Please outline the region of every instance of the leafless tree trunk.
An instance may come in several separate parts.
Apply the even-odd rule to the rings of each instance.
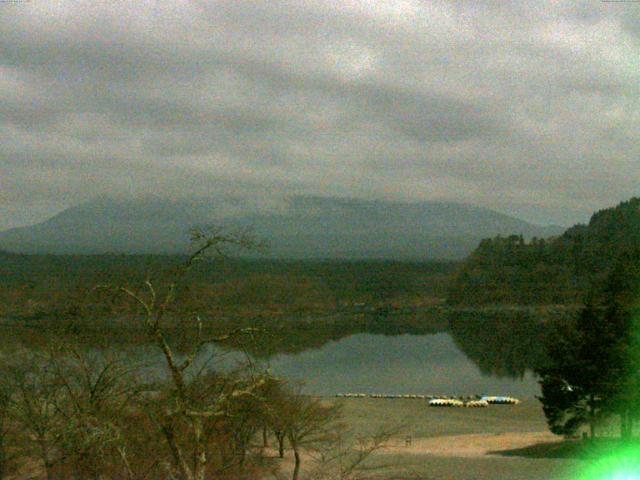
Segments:
[[[263,448],[268,448],[269,444],[268,439],[268,431],[267,426],[266,424],[262,426],[262,437],[263,445],[262,443]]]
[[[292,480],[298,480],[300,470],[301,462],[300,452],[297,443],[294,441],[291,443],[294,454],[294,468],[292,476]]]
[[[279,458],[284,458],[284,442],[286,434],[284,431],[274,431],[274,434],[276,438],[278,444],[278,448]]]
[[[180,472],[183,478],[187,480],[192,480],[193,478],[189,467],[185,460],[184,456],[175,436],[173,426],[166,422],[161,429],[172,455],[176,467]]]
[[[244,329],[228,334],[205,339],[202,335],[203,326],[199,317],[195,318],[197,335],[184,361],[178,361],[167,339],[163,323],[166,314],[175,301],[177,288],[196,263],[210,251],[222,256],[226,247],[233,247],[251,250],[259,249],[264,246],[246,231],[235,234],[225,234],[221,228],[212,228],[207,231],[195,230],[192,234],[192,239],[198,246],[177,271],[174,278],[163,295],[159,294],[151,281],[147,279],[145,283],[148,294],[144,296],[124,286],[116,287],[116,291],[132,299],[144,312],[144,324],[149,338],[153,340],[163,354],[166,366],[174,388],[174,406],[166,413],[170,417],[181,417],[190,428],[192,447],[195,457],[192,467],[185,459],[174,430],[166,421],[162,429],[170,449],[176,467],[182,480],[204,480],[208,463],[206,440],[203,430],[203,419],[223,414],[218,405],[212,404],[205,407],[198,405],[192,405],[185,378],[185,372],[189,369],[204,346],[212,342],[221,341],[248,330]]]
[[[193,425],[195,444],[195,470],[194,474],[195,480],[204,480],[206,471],[207,461],[206,447],[204,442],[202,418],[196,417],[192,419]]]

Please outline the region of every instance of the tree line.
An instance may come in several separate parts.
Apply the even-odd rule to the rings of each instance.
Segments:
[[[513,304],[524,305],[567,304],[582,304],[591,290],[600,288],[613,268],[620,252],[630,251],[640,246],[640,198],[633,198],[614,207],[602,210],[594,214],[587,225],[575,225],[560,236],[548,239],[533,239],[527,242],[520,234],[483,240],[461,267],[449,291],[448,302],[453,305]]]
[[[218,317],[251,318],[262,315],[272,318],[286,315],[323,314],[347,310],[357,304],[372,306],[408,306],[428,304],[442,299],[458,264],[451,262],[346,261],[290,261],[265,259],[223,258],[209,256],[193,267],[187,281],[180,285],[178,293],[180,301],[173,309],[197,311],[204,316]],[[143,284],[148,275],[159,281],[170,281],[170,272],[184,262],[188,257],[180,255],[39,255],[14,254],[0,251],[0,316],[33,319],[100,317],[111,318],[119,313],[120,302],[108,304],[97,302],[92,290],[94,283],[127,284],[134,289]]]

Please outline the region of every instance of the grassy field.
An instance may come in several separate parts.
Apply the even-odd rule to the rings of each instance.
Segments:
[[[382,478],[446,479],[455,480],[505,479],[524,480],[571,479],[571,474],[581,462],[570,458],[554,458],[559,446],[563,445],[560,438],[549,434],[539,402],[532,400],[527,400],[516,406],[493,406],[475,409],[427,407],[425,400],[383,399],[366,399],[344,399],[345,421],[357,432],[371,432],[381,427],[400,424],[404,425],[402,434],[392,442],[391,446],[377,456],[375,462],[393,465],[383,471]],[[407,437],[412,437],[408,445]]]

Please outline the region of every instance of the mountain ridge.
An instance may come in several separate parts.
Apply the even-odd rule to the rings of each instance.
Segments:
[[[156,195],[131,199],[98,198],[69,208],[38,224],[0,231],[0,249],[30,253],[179,253],[188,250],[188,231],[191,227],[217,223],[232,228],[252,228],[256,234],[270,242],[272,256],[282,258],[333,258],[444,259],[461,258],[470,253],[481,239],[498,235],[522,234],[526,238],[559,235],[564,229],[560,227],[535,225],[486,208],[455,202],[409,202],[357,199],[340,197],[294,196],[279,204],[258,208],[259,202],[246,206],[240,198],[209,198],[171,199]]]

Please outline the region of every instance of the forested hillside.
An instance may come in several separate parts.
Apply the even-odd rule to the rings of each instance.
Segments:
[[[634,198],[615,207],[595,212],[588,225],[577,225],[567,230],[563,235],[546,239],[534,239],[527,241],[521,236],[499,237],[484,240],[463,264],[449,293],[448,300],[451,305],[519,304],[523,305],[546,304],[569,304],[582,303],[584,296],[591,286],[602,281],[611,270],[618,256],[640,245],[640,198]]]

